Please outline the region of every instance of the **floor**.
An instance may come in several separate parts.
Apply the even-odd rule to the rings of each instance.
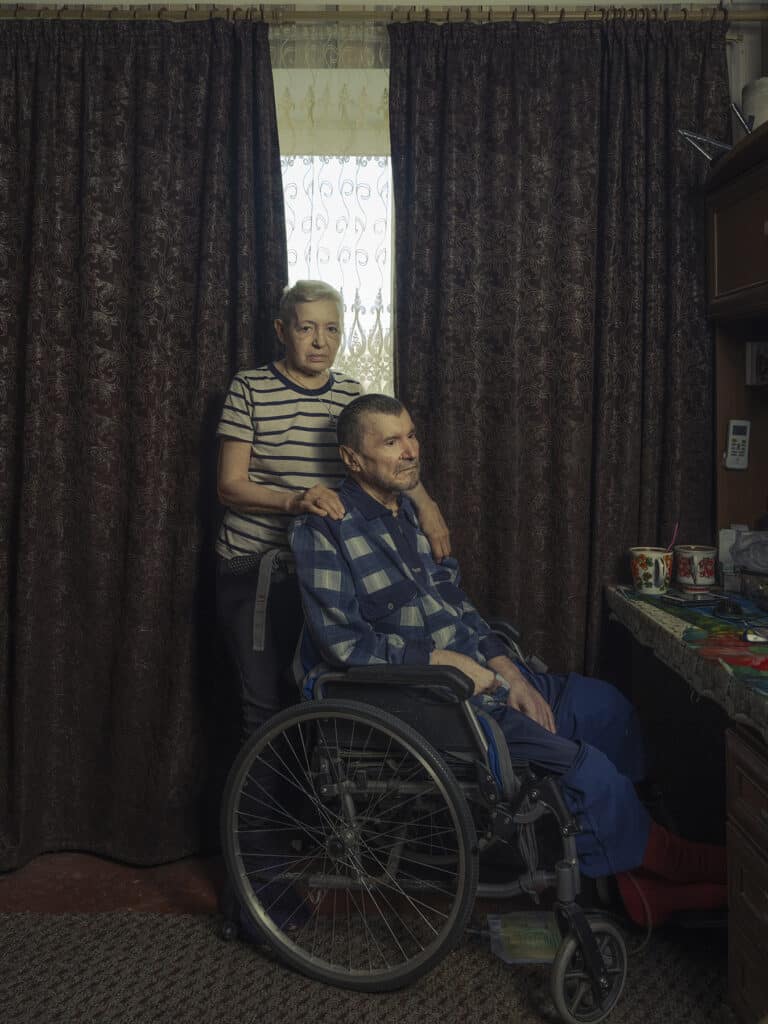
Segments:
[[[215,914],[217,907],[217,893],[223,877],[221,857],[191,858],[156,867],[138,868],[83,853],[53,853],[39,856],[25,866],[14,871],[0,874],[0,912],[90,913],[123,910],[176,914]]]

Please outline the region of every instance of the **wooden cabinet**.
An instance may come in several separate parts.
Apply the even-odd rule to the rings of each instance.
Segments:
[[[721,188],[710,196],[711,253],[710,268],[710,310],[717,314],[726,314],[730,311],[739,317],[768,308],[768,163],[761,164]]]
[[[744,1024],[756,1024],[768,1017],[768,974],[765,963],[765,952],[768,948],[768,748],[744,730],[730,729],[727,733],[728,857],[729,917],[729,996],[731,1003]]]
[[[709,311],[715,322],[716,417],[715,468],[718,529],[742,522],[751,527],[765,511],[768,498],[768,389],[745,386],[746,358],[745,341],[768,341],[768,123],[744,139],[714,165],[707,182],[708,275]],[[748,470],[728,470],[722,462],[729,419],[748,419],[752,421]]]

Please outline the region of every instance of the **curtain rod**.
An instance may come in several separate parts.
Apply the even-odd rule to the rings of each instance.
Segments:
[[[427,22],[440,24],[467,21],[488,23],[503,21],[543,22],[628,20],[633,21],[705,21],[719,19],[730,22],[754,22],[768,20],[768,9],[714,6],[697,8],[673,7],[605,7],[595,6],[587,8],[505,6],[446,7],[434,6],[412,7],[397,6],[372,8],[298,9],[285,5],[255,4],[242,6],[206,5],[166,5],[156,4],[121,6],[74,4],[54,5],[3,4],[0,8],[0,19],[123,20],[169,20],[193,21],[220,18],[231,20],[262,20],[276,25],[310,22],[356,23]]]

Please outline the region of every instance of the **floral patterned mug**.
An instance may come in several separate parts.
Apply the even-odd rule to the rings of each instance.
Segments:
[[[646,594],[661,594],[667,591],[672,575],[673,559],[672,552],[660,547],[632,547],[629,551],[632,578],[635,589]]]
[[[715,582],[717,548],[700,545],[678,545],[674,548],[676,559],[676,568],[675,579],[679,587],[689,590],[698,590],[712,586]]]

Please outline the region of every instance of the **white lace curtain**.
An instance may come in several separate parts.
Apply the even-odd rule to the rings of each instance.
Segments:
[[[345,302],[345,333],[336,366],[359,379],[366,391],[393,392],[392,295],[392,234],[391,177],[388,111],[388,36],[384,27],[368,24],[339,24],[327,23],[271,26],[270,38],[285,195],[289,280],[318,277],[340,289]]]

